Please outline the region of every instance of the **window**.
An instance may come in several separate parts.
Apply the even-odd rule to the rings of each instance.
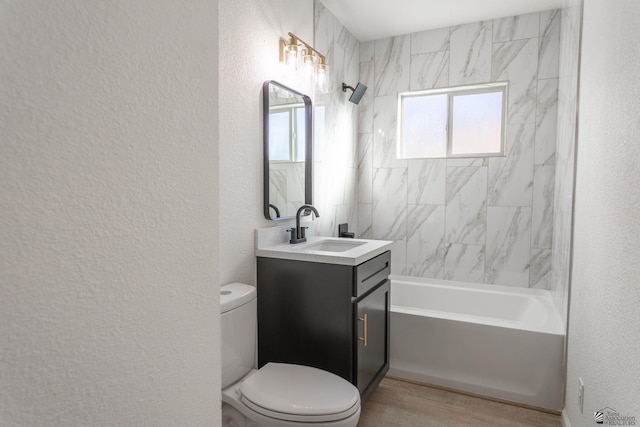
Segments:
[[[399,113],[400,123],[398,135],[398,157],[406,159],[419,158],[475,157],[500,156],[504,155],[504,149],[507,83],[493,83],[491,84],[403,93],[399,94]]]
[[[305,162],[305,108],[304,104],[298,105],[287,104],[270,108],[269,117],[269,160],[275,162]]]

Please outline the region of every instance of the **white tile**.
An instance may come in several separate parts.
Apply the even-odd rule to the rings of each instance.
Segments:
[[[345,99],[344,102],[336,102],[331,106],[332,110],[331,116],[327,117],[325,146],[327,150],[323,161],[333,165],[347,167],[356,167],[357,137],[357,112],[352,103],[348,103]]]
[[[373,137],[372,133],[362,133],[358,135],[357,160],[357,168],[371,169],[373,166],[372,151]]]
[[[449,56],[448,51],[411,55],[411,61],[410,90],[422,90],[445,87],[449,86]]]
[[[334,26],[334,43],[339,46],[343,48],[346,52],[356,52],[359,48],[359,42],[355,38],[344,25],[343,25],[336,19]],[[360,62],[359,55],[355,58],[357,62]]]
[[[316,163],[314,166],[314,191],[313,196],[314,204],[319,210],[319,206],[327,207],[342,204],[345,196],[344,177],[341,177],[342,173],[338,167],[324,163]],[[319,214],[324,216],[322,212]]]
[[[450,158],[446,160],[447,166],[448,167],[484,166],[488,166],[489,162],[489,158]]]
[[[364,239],[372,239],[372,204],[357,204],[357,220],[356,237]]]
[[[559,66],[559,76],[576,76],[579,59],[579,55],[581,16],[581,7],[572,6],[561,9],[560,55],[561,59]]]
[[[315,205],[319,212],[320,217],[314,220],[314,222],[316,229],[316,234],[320,236],[333,236],[334,231],[337,226],[336,219],[336,215],[337,205],[327,205],[319,206]]]
[[[359,57],[359,43],[351,33],[340,23],[336,20],[334,27],[334,50],[332,66],[330,74],[333,84],[332,89],[341,92],[341,85],[343,81],[347,80],[351,81],[358,78],[358,72],[360,64]]]
[[[313,159],[314,163],[325,161],[325,158],[329,158],[330,154],[327,148],[327,136],[326,129],[328,126],[326,118],[326,114],[327,110],[325,105],[315,104],[313,107]]]
[[[531,208],[525,207],[487,207],[487,234],[485,283],[513,286],[529,287],[529,280],[530,242],[531,216]]]
[[[374,97],[374,114],[373,119],[374,123],[373,142],[373,168],[386,167],[406,167],[407,160],[397,158],[397,137],[396,133],[397,119],[397,96]]]
[[[442,159],[413,159],[408,161],[408,199],[410,204],[445,205],[446,174],[446,160]]]
[[[493,81],[508,81],[508,124],[535,122],[537,70],[538,46],[537,39],[526,39],[509,42],[493,44],[492,71]]]
[[[493,42],[503,42],[538,37],[539,33],[540,17],[540,13],[533,13],[529,14],[521,15],[498,19],[493,20]]]
[[[552,249],[535,249],[531,248],[530,273],[530,280],[529,287],[538,289],[551,290],[552,272]]]
[[[358,111],[358,133],[369,133],[373,131],[374,96],[375,89],[374,70],[374,62],[363,62],[360,64],[359,81],[367,87],[366,91],[357,107]]]
[[[491,80],[492,21],[484,21],[484,22],[474,23],[451,27],[450,46],[450,75],[449,79],[450,85],[457,85],[486,82]]]
[[[559,78],[558,117],[559,126],[557,128],[555,161],[557,165],[564,164],[568,164],[573,155],[575,140],[577,109],[577,98],[575,95],[566,93],[574,89],[565,86],[570,86],[577,87],[577,77],[567,78]]]
[[[411,55],[418,54],[429,53],[449,50],[450,32],[449,28],[440,28],[442,29],[431,30],[414,33],[411,34]]]
[[[485,247],[482,245],[448,244],[445,249],[444,280],[461,281],[479,283],[484,283],[485,255]]]
[[[357,204],[354,199],[348,203],[347,208],[348,209],[347,216],[347,221],[346,221],[349,225],[349,232],[356,232],[358,228],[358,219]],[[336,232],[337,234],[337,229]]]
[[[558,105],[558,79],[545,79],[543,80],[538,80],[537,97],[536,120],[535,151],[535,164],[555,164]]]
[[[342,172],[345,179],[345,185],[344,198],[342,203],[350,206],[350,210],[351,209],[355,208],[355,204],[357,200],[357,179],[358,181],[357,172],[357,168],[353,167],[354,168],[342,168]]]
[[[332,13],[325,8],[321,2],[316,2],[315,13],[314,19],[315,23],[314,28],[315,32],[314,37],[314,47],[325,55],[328,64],[333,64],[334,26],[336,23],[336,19]]]
[[[507,126],[507,157],[493,157],[489,159],[488,178],[488,206],[531,206],[532,200],[534,135],[535,127],[532,123]]]
[[[358,203],[372,203],[373,199],[372,193],[373,169],[358,169],[358,178],[357,199]]]
[[[330,92],[333,94],[337,87],[336,82],[338,76],[345,76],[345,71],[347,67],[347,62],[351,59],[348,55],[348,53],[342,45],[338,41],[337,37],[341,37],[340,29],[344,29],[344,27],[338,23],[334,27],[334,39],[332,60],[330,64],[331,66],[330,83]]]
[[[395,95],[396,93],[409,90],[410,74],[410,37],[407,35],[375,40],[375,96]]]
[[[553,228],[554,197],[555,179],[555,165],[535,165],[533,192],[532,231],[532,237],[531,246],[534,248],[552,248]]]
[[[332,231],[330,236],[338,237],[338,225],[344,223],[349,223],[349,209],[348,205],[337,205],[336,208],[334,226],[335,227]]]
[[[373,197],[372,236],[375,239],[390,240],[398,240],[406,238],[407,208],[407,168],[379,168],[374,170],[373,181]]]
[[[372,155],[372,145],[373,135],[370,133],[359,135],[358,152],[358,166],[357,170],[358,176],[358,194],[357,192],[358,203],[372,203],[372,182],[373,178]]]
[[[327,170],[328,174],[326,177],[327,188],[332,190],[329,192],[330,200],[333,204],[338,205],[343,204],[347,197],[349,185],[349,169],[342,167],[329,164]]]
[[[561,15],[560,10],[555,10],[540,12],[540,18],[539,58],[538,71],[538,78],[542,79],[547,78],[555,78],[559,76],[560,31],[561,19]]]
[[[485,244],[486,223],[487,174],[487,167],[448,167],[446,181],[446,220],[445,243]]]
[[[407,239],[406,268],[406,275],[442,279],[444,274],[444,241],[445,211],[444,206],[428,205],[409,205],[408,210]]]
[[[398,240],[393,243],[390,248],[391,252],[391,274],[398,275],[406,275],[406,241],[402,239],[403,240]]]
[[[370,62],[374,61],[375,46],[373,41],[369,41],[367,42],[361,42],[360,45],[359,58],[360,62]]]

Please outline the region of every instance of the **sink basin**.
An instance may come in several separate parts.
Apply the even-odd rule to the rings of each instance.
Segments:
[[[261,246],[257,235],[256,248],[256,257],[274,258],[309,262],[356,266],[390,249],[392,241],[379,240],[342,238],[327,236],[308,235],[306,242],[298,244],[289,244],[289,231],[286,226],[272,227],[270,237],[276,242]]]
[[[338,252],[344,252],[362,245],[366,244],[368,242],[341,240],[323,240],[311,243],[298,247],[294,247],[295,250],[307,251]]]

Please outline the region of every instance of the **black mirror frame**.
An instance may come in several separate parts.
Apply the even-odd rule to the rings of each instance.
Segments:
[[[312,177],[313,157],[312,134],[313,130],[312,119],[312,102],[310,97],[286,86],[274,80],[266,80],[263,85],[263,179],[264,215],[266,219],[273,220],[291,219],[296,216],[289,216],[272,218],[270,214],[269,189],[269,86],[273,84],[281,88],[301,97],[305,104],[305,204],[312,204]]]

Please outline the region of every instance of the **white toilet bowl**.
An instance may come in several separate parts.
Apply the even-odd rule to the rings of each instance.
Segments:
[[[269,363],[257,371],[249,366],[255,353],[255,313],[256,307],[255,288],[248,285],[234,283],[221,287],[221,296],[223,356],[222,426],[230,427],[356,427],[360,414],[360,397],[357,388],[347,381],[332,373],[311,367],[291,364]]]
[[[284,427],[299,427],[312,425],[319,427],[356,427],[360,413],[360,401],[357,389],[345,380],[328,372],[305,366],[274,363],[269,363],[259,370],[253,370],[242,380],[233,384],[222,391],[223,411],[223,426],[235,426],[231,423],[232,419],[237,426]]]

